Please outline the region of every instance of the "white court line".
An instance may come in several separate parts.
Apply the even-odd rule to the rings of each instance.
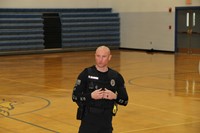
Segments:
[[[183,125],[191,124],[196,123],[200,123],[200,121],[197,121],[193,122],[188,122],[182,123],[172,124],[160,126],[151,127],[149,128],[145,128],[133,130],[118,132],[121,133],[129,133],[141,131],[149,130],[161,128],[165,127],[169,127]]]
[[[59,88],[54,87],[43,85],[42,85],[34,83],[27,82],[15,80],[13,79],[4,78],[0,78],[0,79],[9,81],[23,84],[31,85],[40,87],[44,87],[52,89],[61,89]]]
[[[169,127],[183,125],[191,124],[196,123],[200,123],[200,120],[197,121],[189,122],[188,122],[181,123],[169,124],[161,126],[158,126],[147,128],[138,129],[126,131],[118,132],[121,133],[131,133],[140,131],[151,130],[160,128]],[[130,103],[129,104],[142,107],[155,110],[159,110],[158,111],[170,113],[183,116],[190,117],[197,119],[200,119],[199,117],[192,116],[179,113],[175,112],[171,112],[166,110],[161,109],[149,106],[136,104]]]
[[[200,117],[193,116],[180,113],[168,111],[168,110],[161,109],[150,106],[149,106],[138,104],[129,103],[129,104],[142,107],[154,110],[159,110],[157,111],[165,112],[169,113],[183,116],[188,117],[190,117],[196,119],[200,119]]]

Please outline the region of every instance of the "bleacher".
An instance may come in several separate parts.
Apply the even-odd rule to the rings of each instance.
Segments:
[[[0,52],[9,51],[29,50],[34,50],[43,49],[44,47],[43,42],[44,44],[43,35],[43,21],[41,15],[42,14],[34,13],[12,13],[0,12]]]
[[[87,47],[95,47],[101,44],[108,44],[111,46],[119,46],[119,18],[117,13],[103,12],[87,12],[85,13],[79,12],[75,13],[61,13],[62,31],[62,46],[65,47],[78,47],[82,46]]]
[[[43,14],[48,13],[57,13],[59,17],[60,21],[61,31],[61,42],[59,50],[84,49],[88,49],[95,48],[101,44],[105,44],[109,46],[109,47],[118,48],[120,44],[120,19],[118,13],[113,13],[111,8],[90,8],[88,9],[0,9],[0,55],[2,52],[27,51],[43,51],[47,48],[45,42],[44,25],[44,21]]]

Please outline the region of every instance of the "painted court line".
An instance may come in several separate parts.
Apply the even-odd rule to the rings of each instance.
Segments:
[[[32,126],[38,127],[38,128],[49,131],[53,133],[59,133],[59,132],[45,127],[39,126],[41,125],[36,125],[36,124],[24,121],[13,117],[7,117],[7,118],[15,120],[23,123],[28,124]]]
[[[188,117],[190,117],[196,119],[200,119],[200,118],[195,116],[187,115],[181,113],[173,112],[162,109],[157,108],[150,106],[142,105],[130,103],[129,104],[142,107],[154,110],[159,110],[157,111],[165,112],[169,113],[183,116]]]
[[[200,123],[200,121],[196,121],[192,122],[188,122],[182,123],[172,124],[160,126],[158,126],[147,128],[132,130],[120,132],[118,133],[129,133],[141,131],[150,130],[161,128],[168,127],[177,126],[181,125],[185,125],[197,123]]]

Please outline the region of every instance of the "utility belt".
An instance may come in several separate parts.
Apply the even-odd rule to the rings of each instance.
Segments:
[[[85,112],[89,113],[98,114],[112,114],[110,115],[115,116],[118,110],[117,103],[116,105],[115,103],[113,108],[105,108],[101,109],[103,108],[89,107],[84,106],[82,107],[78,107],[77,111],[77,115],[76,116],[77,120],[82,120],[85,114]]]
[[[103,108],[105,109],[93,107],[88,107],[87,109],[89,113],[98,114],[112,114],[112,109],[110,108]]]
[[[112,109],[104,109],[93,107],[78,107],[76,117],[77,120],[82,120],[84,118],[85,114],[86,113],[99,114],[99,115],[104,114],[108,114],[112,115]]]

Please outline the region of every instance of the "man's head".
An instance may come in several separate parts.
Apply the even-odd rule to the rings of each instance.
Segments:
[[[96,50],[95,54],[96,66],[97,68],[102,69],[107,69],[107,66],[109,62],[110,61],[112,56],[110,50],[107,46],[99,46]]]

